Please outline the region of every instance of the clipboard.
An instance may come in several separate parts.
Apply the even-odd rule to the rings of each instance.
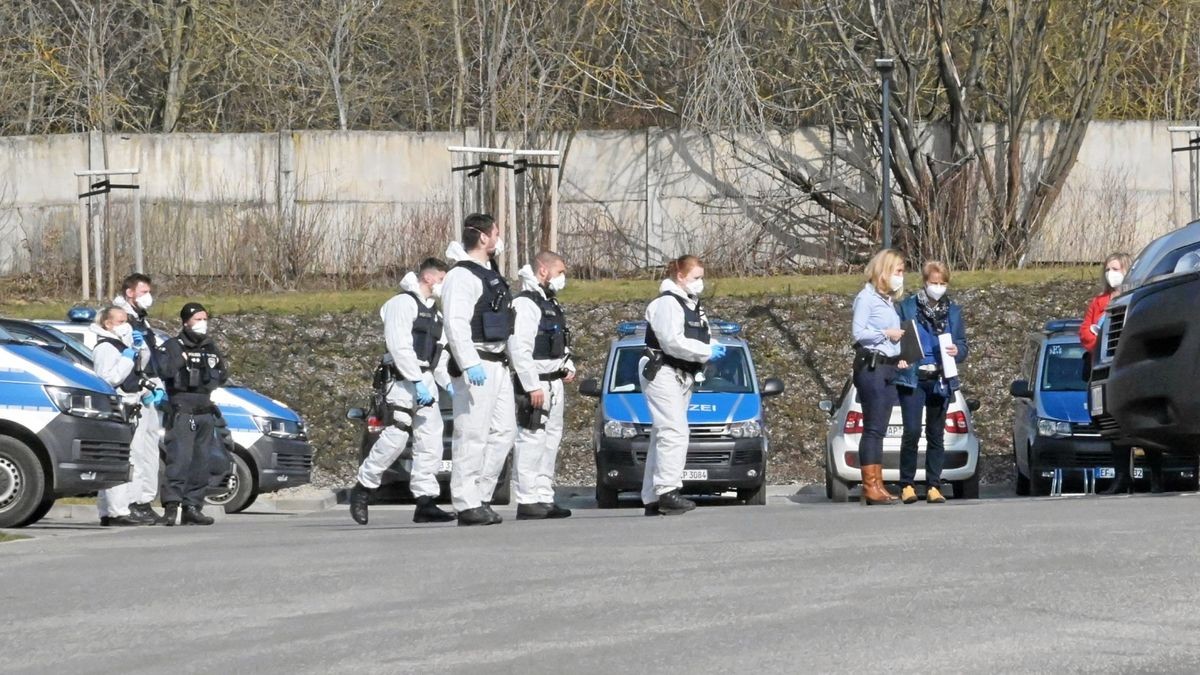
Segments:
[[[910,320],[903,323],[901,327],[905,331],[900,343],[900,351],[899,358],[907,362],[910,366],[919,363],[924,357],[925,351],[921,339],[916,320]]]

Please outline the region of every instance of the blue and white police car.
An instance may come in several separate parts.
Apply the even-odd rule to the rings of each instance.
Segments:
[[[724,321],[710,321],[710,329],[715,339],[726,347],[725,357],[705,365],[704,378],[694,389],[688,414],[690,438],[683,479],[683,491],[692,494],[717,494],[733,490],[747,504],[765,504],[769,438],[763,415],[763,398],[783,393],[784,383],[772,377],[759,382],[748,344],[741,336],[741,325]],[[648,448],[651,423],[649,407],[641,391],[638,365],[645,347],[646,321],[619,323],[616,338],[611,341],[603,378],[581,381],[580,393],[598,398],[593,445],[596,469],[596,499],[601,508],[616,508],[621,491],[640,491]]]
[[[223,491],[206,496],[207,503],[223,507],[228,514],[247,509],[259,495],[310,483],[313,463],[313,448],[308,439],[305,425],[301,417],[285,404],[241,385],[228,383],[212,393],[212,398],[225,421],[231,440],[234,469]],[[87,328],[96,312],[89,308],[73,308],[68,316],[68,321],[21,322],[13,320],[0,320],[0,325],[11,333],[24,334],[31,340],[54,342],[54,332],[69,339],[64,345],[64,355],[91,366],[91,349],[95,347],[96,335]],[[171,336],[155,331],[161,341]],[[52,332],[37,332],[38,327]]]
[[[114,389],[88,369],[48,352],[41,345],[23,340],[0,328],[0,527],[23,527],[42,519],[57,498],[91,493],[129,481],[129,446],[133,432],[128,410]]]

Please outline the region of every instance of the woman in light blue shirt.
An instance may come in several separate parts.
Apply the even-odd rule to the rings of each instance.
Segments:
[[[885,489],[882,479],[882,461],[883,441],[892,412],[899,401],[895,381],[898,368],[904,368],[908,365],[899,359],[901,339],[904,335],[894,302],[902,294],[905,268],[903,256],[893,249],[885,249],[874,256],[866,268],[867,283],[854,299],[852,329],[855,346],[853,380],[861,404],[864,428],[859,444],[859,458],[862,474],[861,502],[865,505],[892,505],[897,499]]]

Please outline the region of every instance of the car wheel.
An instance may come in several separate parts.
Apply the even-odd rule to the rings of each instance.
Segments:
[[[27,445],[14,438],[5,436],[0,438],[0,527],[24,527],[36,521],[35,516],[46,499],[47,488],[45,472],[35,453]]]
[[[1015,479],[1015,491],[1018,496],[1028,496],[1030,493],[1030,484],[1029,477],[1023,474],[1020,470],[1015,443],[1013,444],[1013,460]]]
[[[848,501],[849,498],[850,486],[835,475],[832,468],[832,459],[827,453],[825,470],[826,490],[827,498],[836,503],[842,503]]]
[[[1050,494],[1051,484],[1051,480],[1041,476],[1041,468],[1034,463],[1032,456],[1030,456],[1030,474],[1029,478],[1030,484],[1030,496],[1047,496]]]
[[[598,508],[605,509],[612,509],[619,507],[619,490],[605,486],[602,481],[598,469],[596,479],[595,496]]]
[[[256,500],[258,492],[254,473],[248,461],[236,452],[233,456],[235,470],[229,479],[229,489],[222,493],[206,496],[205,500],[207,504],[222,507],[227,514],[238,513],[246,509]]]
[[[503,506],[510,504],[511,498],[511,481],[512,457],[511,453],[505,464],[492,495],[491,504]]]
[[[966,480],[956,481],[952,484],[955,499],[979,499],[979,474],[977,473]]]
[[[766,471],[764,470],[763,475],[763,479],[759,486],[753,488],[737,489],[737,495],[738,499],[748,505],[766,505],[767,501],[768,484],[766,478]]]

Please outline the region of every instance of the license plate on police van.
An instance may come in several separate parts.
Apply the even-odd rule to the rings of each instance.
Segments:
[[[1115,469],[1111,467],[1100,467],[1095,470],[1095,477],[1098,479],[1108,479],[1115,478]]]
[[[1144,476],[1144,472],[1143,468],[1135,467],[1132,472],[1133,478],[1136,479],[1142,479]]]
[[[452,464],[453,464],[451,460],[441,460],[439,472],[448,473],[452,471]]]
[[[1090,388],[1089,403],[1089,409],[1092,416],[1101,416],[1105,413],[1104,389],[1103,385],[1097,385]]]
[[[685,481],[703,481],[708,479],[708,474],[707,470],[684,470],[682,478]]]
[[[903,425],[889,425],[886,432],[886,436],[890,438],[897,438],[903,436]]]

